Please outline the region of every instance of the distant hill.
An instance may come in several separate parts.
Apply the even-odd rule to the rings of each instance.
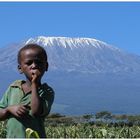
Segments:
[[[12,45],[0,49],[0,71],[1,69],[0,78],[1,76],[0,82],[3,86],[0,86],[0,96],[4,92],[9,84],[14,80],[23,78],[16,69],[17,65],[17,61],[16,58],[18,50],[25,44],[30,43],[35,43],[39,44],[45,48],[48,54],[49,67],[49,71],[44,76],[43,80],[48,82],[54,89],[56,93],[55,98],[55,103],[53,107],[52,112],[57,112],[63,114],[73,115],[77,115],[87,113],[93,113],[105,110],[111,111],[113,113],[125,113],[129,114],[133,113],[137,114],[140,113],[139,108],[140,104],[139,100],[140,94],[140,57],[134,54],[130,54],[124,51],[110,45],[106,43],[95,39],[87,38],[79,38],[57,37],[48,37],[41,36],[29,39],[24,42],[17,44],[10,44]]]

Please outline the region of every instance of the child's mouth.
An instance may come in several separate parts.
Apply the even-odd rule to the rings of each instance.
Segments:
[[[36,70],[31,70],[31,73],[34,74],[38,72],[38,69],[34,69]]]

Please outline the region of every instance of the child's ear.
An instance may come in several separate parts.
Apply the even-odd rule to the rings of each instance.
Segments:
[[[20,65],[18,65],[18,70],[20,73],[21,75],[23,72]]]
[[[47,61],[46,66],[46,71],[48,71],[48,67],[49,65]]]

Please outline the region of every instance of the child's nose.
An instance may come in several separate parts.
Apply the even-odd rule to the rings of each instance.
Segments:
[[[38,68],[38,66],[34,61],[32,64],[32,69]]]

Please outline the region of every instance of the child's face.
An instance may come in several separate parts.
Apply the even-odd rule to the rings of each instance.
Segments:
[[[47,61],[44,56],[40,50],[36,48],[37,49],[27,49],[22,51],[21,54],[21,58],[20,56],[21,60],[20,59],[21,64],[18,67],[18,68],[20,72],[25,74],[26,78],[30,81],[32,80],[32,75],[37,72],[41,74],[39,74],[40,81],[45,71],[47,71],[48,67],[48,65]]]

